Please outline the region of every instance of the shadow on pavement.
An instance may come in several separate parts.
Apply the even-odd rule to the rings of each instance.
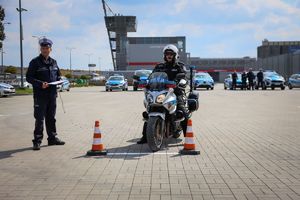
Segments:
[[[4,151],[0,151],[0,160],[3,159],[9,158],[14,156],[12,155],[14,154],[26,151],[33,151],[32,148],[33,147],[26,147],[24,148],[16,149]],[[44,147],[48,146],[47,145],[43,145],[42,147],[41,145],[41,148]]]
[[[126,142],[134,143],[124,146],[123,146],[112,148],[107,148],[107,155],[103,156],[94,156],[94,158],[98,159],[105,158],[116,159],[135,160],[140,158],[144,156],[148,156],[154,153],[149,149],[148,144],[146,144],[140,145],[135,143],[141,138],[136,138],[134,139],[129,140]],[[165,146],[159,151],[156,153],[161,153],[163,154],[168,152],[169,148],[175,147],[182,146],[182,139],[174,139],[172,138],[167,140],[168,146]],[[82,156],[75,157],[72,159],[87,158],[91,158],[91,156],[82,155]]]

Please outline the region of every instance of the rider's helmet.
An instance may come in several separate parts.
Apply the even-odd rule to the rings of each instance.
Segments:
[[[169,44],[165,46],[163,50],[164,60],[167,61],[166,58],[166,53],[171,53],[169,52],[173,53],[174,56],[173,61],[174,62],[178,59],[179,59],[178,49],[175,45],[171,44]]]

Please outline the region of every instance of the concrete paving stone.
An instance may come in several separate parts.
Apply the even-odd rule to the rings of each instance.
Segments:
[[[67,111],[64,115],[59,102],[57,109],[57,126],[59,137],[67,142],[65,146],[42,147],[41,151],[34,152],[30,149],[34,122],[32,107],[32,96],[14,96],[10,98],[0,98],[0,199],[119,199],[186,199],[234,199],[238,200],[279,199],[300,200],[300,140],[299,136],[300,122],[299,102],[300,94],[297,90],[238,91],[223,90],[222,84],[216,84],[215,91],[200,91],[200,109],[192,115],[196,147],[202,154],[195,156],[183,156],[171,154],[182,148],[182,142],[176,141],[157,153],[152,154],[147,145],[137,145],[136,140],[141,137],[142,127],[141,113],[144,109],[142,102],[143,92],[104,92],[104,87],[74,88],[68,93],[61,93]],[[138,153],[134,155],[117,155],[86,157],[86,152],[91,149],[94,124],[95,119],[100,119],[104,144],[109,152]],[[42,144],[46,144],[45,138]]]
[[[217,200],[236,200],[236,198],[232,195],[213,195],[214,199]]]

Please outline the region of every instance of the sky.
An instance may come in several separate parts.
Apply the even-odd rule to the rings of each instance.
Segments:
[[[300,0],[164,0],[105,0],[114,13],[137,16],[137,32],[127,34],[131,37],[162,36],[186,36],[187,50],[194,57],[211,58],[242,57],[247,56],[256,57],[256,49],[264,39],[275,41],[300,40]],[[75,48],[72,52],[72,69],[88,69],[89,56],[91,52],[90,62],[95,64],[103,70],[113,69],[106,29],[104,22],[104,14],[101,0],[22,0],[22,7],[29,11],[22,13],[22,17],[24,37],[23,44],[24,66],[28,66],[31,59],[38,55],[39,49],[37,39],[31,36],[46,36],[54,42],[51,56],[56,59],[61,68],[69,68],[69,47]],[[6,16],[4,21],[12,23],[5,26],[6,38],[4,42],[4,65],[20,66],[19,16],[16,10],[18,6],[18,0],[0,0],[0,4],[5,8]]]

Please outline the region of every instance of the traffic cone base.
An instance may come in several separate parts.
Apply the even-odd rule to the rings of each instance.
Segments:
[[[87,152],[87,156],[96,156],[107,155],[107,151],[106,150],[96,151],[91,150]]]
[[[200,151],[194,150],[189,150],[183,149],[179,151],[180,154],[185,155],[199,155],[200,153]]]

